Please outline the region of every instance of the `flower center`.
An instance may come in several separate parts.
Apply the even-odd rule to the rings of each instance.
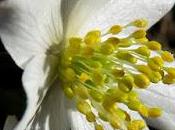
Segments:
[[[93,30],[87,33],[84,38],[78,37],[70,37],[68,46],[62,51],[60,61],[61,65],[59,67],[59,79],[65,95],[69,98],[74,99],[78,111],[85,115],[87,121],[94,123],[95,130],[103,130],[103,126],[99,122],[103,120],[107,122],[115,129],[140,130],[145,127],[144,121],[132,119],[128,112],[120,107],[121,103],[125,105],[130,109],[138,112],[145,117],[159,117],[161,114],[161,108],[151,108],[143,103],[139,98],[136,89],[146,89],[151,83],[157,83],[161,81],[166,84],[171,84],[175,82],[175,68],[165,66],[165,62],[173,62],[174,60],[173,56],[169,52],[161,50],[161,44],[155,41],[149,41],[146,37],[146,33],[144,29],[147,25],[147,21],[143,19],[139,19],[130,23],[125,26],[115,25],[110,28],[104,35],[98,30]],[[129,28],[137,29],[127,37],[121,38],[118,34]],[[153,52],[157,55],[152,55]]]

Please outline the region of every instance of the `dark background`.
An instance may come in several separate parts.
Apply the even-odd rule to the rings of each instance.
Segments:
[[[0,42],[0,130],[2,129],[7,115],[16,115],[18,119],[20,119],[25,109],[26,105],[26,96],[22,86],[21,79],[22,74],[22,70],[15,65],[15,64],[7,52],[4,48],[1,41]],[[155,39],[161,43],[164,48],[169,50],[173,52],[174,54],[175,44],[175,7],[174,7],[171,12],[170,12],[149,30],[148,31],[148,37],[151,39]],[[151,128],[151,130],[156,130],[152,128]]]
[[[0,44],[0,130],[3,128],[3,125],[7,115],[15,115],[20,119],[25,109],[26,103],[26,96],[24,90],[23,90],[21,81],[22,71],[21,69],[17,67],[9,55],[4,48],[1,42]]]

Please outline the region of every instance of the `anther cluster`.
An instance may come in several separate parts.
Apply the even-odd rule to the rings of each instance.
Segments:
[[[160,108],[151,108],[143,103],[139,98],[139,96],[135,90],[138,89],[147,89],[151,84],[161,82],[165,84],[171,84],[175,82],[175,68],[166,66],[167,63],[174,61],[173,55],[167,51],[161,50],[161,44],[155,41],[149,41],[146,36],[145,28],[147,27],[147,21],[143,19],[138,19],[124,26],[119,25],[115,25],[108,29],[104,34],[99,30],[93,30],[87,33],[83,38],[79,37],[71,37],[68,41],[67,45],[62,52],[60,57],[59,76],[62,88],[66,96],[74,101],[75,101],[77,110],[84,115],[88,122],[94,123],[94,130],[102,130],[104,129],[101,123],[104,121],[110,124],[114,129],[135,130],[140,130],[145,128],[145,123],[141,120],[134,119],[124,110],[120,106],[121,103],[127,106],[131,110],[136,111],[145,117],[149,117],[153,118],[161,116],[162,112]],[[125,37],[121,37],[120,34],[128,29],[134,29],[134,31]]]

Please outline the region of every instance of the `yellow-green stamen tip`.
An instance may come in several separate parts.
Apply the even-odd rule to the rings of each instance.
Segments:
[[[162,51],[159,43],[155,41],[149,41],[146,37],[146,31],[142,28],[145,28],[147,24],[146,20],[140,19],[132,22],[125,26],[115,25],[109,28],[107,32],[103,34],[100,30],[93,30],[89,32],[83,37],[72,37],[68,39],[65,47],[60,54],[59,74],[58,74],[61,85],[66,96],[76,102],[76,107],[79,112],[83,114],[87,121],[94,124],[94,130],[104,130],[103,126],[99,123],[99,119],[107,122],[115,129],[142,130],[145,126],[144,122],[139,120],[135,120],[125,111],[119,107],[119,103],[125,104],[130,109],[139,112],[142,116],[149,117],[159,117],[162,113],[159,108],[150,108],[143,103],[139,98],[139,94],[134,89],[142,89],[143,91],[149,87],[150,83],[155,83],[162,82],[166,84],[170,84],[175,83],[175,68],[166,66],[165,62],[170,62],[174,61],[173,55],[166,51]],[[141,28],[132,33],[127,37],[121,37],[117,36],[121,31],[130,27],[131,26],[136,27],[136,29]],[[157,53],[157,56],[152,56],[152,52]]]
[[[143,29],[135,31],[132,35],[131,33],[131,37],[135,38],[136,39],[140,39],[145,37],[146,35],[146,34],[145,30],[141,30]]]
[[[146,45],[149,49],[154,50],[161,50],[161,44],[155,41],[150,41],[146,43]]]
[[[162,51],[161,56],[163,60],[169,62],[173,62],[174,61],[174,57],[173,56],[170,52],[166,51]]]
[[[149,22],[145,19],[138,19],[134,21],[129,24],[129,26],[133,26],[141,28],[143,28],[147,27],[148,23]]]
[[[101,41],[101,32],[98,30],[93,30],[95,31],[88,32],[86,36],[84,37],[84,41],[87,45],[88,46],[94,46]]]
[[[140,120],[133,120],[133,121],[129,123],[128,128],[128,130],[139,130],[144,128],[145,126],[145,125],[144,121]]]
[[[115,25],[111,27],[108,32],[112,34],[117,34],[121,32],[122,31],[122,27],[119,25]]]

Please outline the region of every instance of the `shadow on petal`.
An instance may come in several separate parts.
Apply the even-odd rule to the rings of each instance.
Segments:
[[[30,127],[33,129],[49,130],[53,129],[54,130],[58,129],[61,130],[70,130],[70,128],[67,117],[67,109],[65,106],[65,100],[66,100],[64,95],[60,87],[58,82],[55,82],[53,86],[51,87],[43,101],[38,112],[37,113],[32,123],[31,121]]]
[[[11,23],[12,21],[13,23],[14,18],[13,18],[15,11],[12,7],[8,7],[4,6],[4,4],[3,0],[0,0],[0,29],[3,29],[7,27],[7,24]]]

